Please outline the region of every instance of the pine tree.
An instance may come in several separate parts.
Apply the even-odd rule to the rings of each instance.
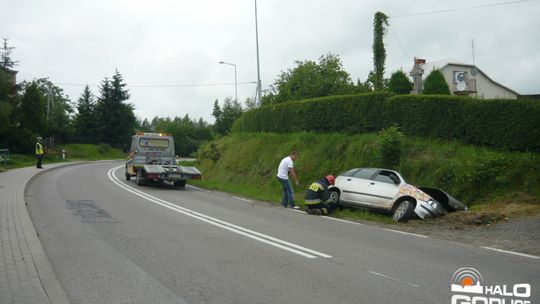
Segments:
[[[94,96],[87,85],[77,103],[77,109],[78,113],[75,118],[76,140],[82,143],[96,143],[97,141],[96,135],[99,135],[98,128],[98,121],[96,118],[96,104]]]
[[[135,130],[136,120],[133,110],[133,105],[126,103],[130,96],[122,77],[117,70],[110,81],[107,77],[102,81],[100,88],[101,97],[100,95],[97,105],[97,114],[100,124],[100,137],[101,141],[116,147],[125,147],[129,142],[130,137]]]
[[[0,67],[8,70],[14,68],[18,63],[18,61],[13,61],[11,58],[11,53],[14,48],[15,50],[15,48],[8,45],[8,40],[7,38],[3,38],[3,43],[1,48],[0,46]]]

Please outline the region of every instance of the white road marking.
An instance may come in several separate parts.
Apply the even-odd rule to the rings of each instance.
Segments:
[[[414,284],[404,281],[398,279],[382,274],[373,271],[369,271],[369,273],[389,280],[394,281],[411,286],[417,288],[419,288],[419,285]]]
[[[482,248],[490,250],[499,252],[504,253],[520,256],[535,259],[540,259],[540,257],[538,256],[531,255],[517,252],[509,251],[495,248],[482,246]]]
[[[319,257],[326,258],[330,258],[333,256],[304,247],[257,232],[225,221],[220,220],[192,210],[182,207],[176,205],[133,188],[121,182],[114,174],[117,170],[124,166],[118,166],[109,170],[108,175],[109,179],[118,186],[131,193],[145,199],[158,205],[183,214],[210,224],[250,238],[267,244],[308,258],[315,258]]]
[[[325,219],[341,222],[351,224],[357,225],[364,226],[364,224],[356,222],[354,222],[350,221],[337,218],[329,217],[325,216],[327,217],[322,217]]]
[[[191,185],[186,185],[185,187],[191,188],[201,191],[205,192],[210,193],[211,191],[204,189]]]
[[[235,196],[232,196],[233,198],[244,201],[248,202],[253,203],[254,201],[247,199]]]
[[[400,231],[398,230],[386,229],[385,227],[385,230],[398,233],[403,234],[419,237],[424,238],[429,238],[428,236],[412,233]]]

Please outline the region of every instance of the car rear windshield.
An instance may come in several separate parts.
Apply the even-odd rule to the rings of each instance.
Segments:
[[[157,139],[141,138],[139,142],[139,146],[141,147],[148,148],[168,148],[170,144],[170,143],[168,139]]]

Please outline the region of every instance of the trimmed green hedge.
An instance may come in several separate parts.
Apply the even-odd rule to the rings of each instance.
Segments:
[[[369,132],[379,130],[387,124],[378,118],[382,115],[391,93],[365,94],[339,96],[333,96],[266,106],[246,112],[233,124],[232,132],[242,131],[251,132],[275,132],[282,133],[304,131],[335,132],[340,132],[344,131],[358,133]]]
[[[540,152],[540,103],[532,100],[486,100],[455,96],[425,95],[402,95],[396,96],[390,93],[370,93],[357,95],[335,96],[266,106],[246,112],[236,121],[232,128],[233,132],[275,132],[282,133],[304,131],[361,133],[372,132],[397,125],[405,135],[459,139],[467,143],[491,146],[501,149]]]

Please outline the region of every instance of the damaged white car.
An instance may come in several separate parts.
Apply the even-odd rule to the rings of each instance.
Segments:
[[[460,210],[467,210],[466,206],[442,190],[428,187],[416,187],[408,184],[398,172],[390,170],[377,168],[356,168],[343,173],[336,178],[335,186],[330,189],[332,194],[330,202],[351,207],[382,209],[391,212],[395,221],[401,222],[405,222],[415,216],[423,219],[427,217],[437,217],[445,214],[449,211]]]

